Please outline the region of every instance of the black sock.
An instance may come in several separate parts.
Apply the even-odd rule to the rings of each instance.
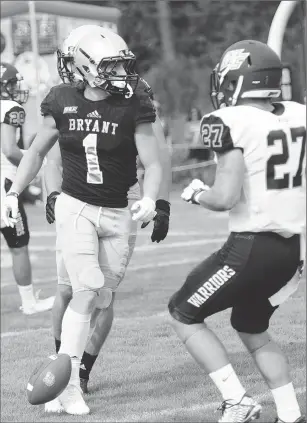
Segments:
[[[93,366],[98,356],[99,355],[92,355],[84,351],[83,356],[81,362],[80,370],[79,374],[80,378],[85,379],[89,379],[89,376]]]
[[[61,340],[59,340],[55,338],[55,346],[56,352],[57,354],[59,350],[61,345]]]

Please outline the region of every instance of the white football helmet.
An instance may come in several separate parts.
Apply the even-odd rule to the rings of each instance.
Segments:
[[[108,29],[95,25],[84,25],[72,31],[64,42],[62,50],[58,49],[58,72],[63,82],[69,84],[77,82],[81,80],[87,83],[92,87],[97,87],[103,89],[112,94],[123,94],[127,97],[131,96],[136,88],[139,77],[134,71],[135,65],[135,56],[128,48],[126,43],[119,35]]]

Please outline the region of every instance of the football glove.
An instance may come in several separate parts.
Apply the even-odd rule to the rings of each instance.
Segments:
[[[137,221],[148,222],[152,220],[155,216],[156,215],[155,208],[155,203],[151,198],[147,197],[143,197],[141,200],[137,201],[132,205],[131,210],[133,214],[132,219],[132,220]]]
[[[170,207],[170,203],[162,199],[156,200],[156,215],[153,220],[154,220],[154,226],[153,231],[151,237],[152,242],[156,242],[158,243],[166,238],[169,228]],[[141,228],[145,228],[150,222],[145,222],[141,224]]]
[[[52,224],[55,220],[55,211],[54,213],[55,207],[55,203],[57,199],[58,195],[60,195],[60,193],[56,191],[53,191],[52,193],[48,195],[45,209],[46,213],[46,219],[49,224]]]
[[[14,227],[17,221],[18,212],[19,212],[18,204],[18,200],[19,194],[15,192],[12,191],[8,193],[4,199],[3,204],[2,202],[1,207],[2,220],[3,220],[5,225],[9,227]]]
[[[181,195],[181,197],[183,200],[192,204],[200,204],[199,202],[199,198],[204,191],[207,191],[211,189],[201,181],[197,179],[194,179],[183,191]]]

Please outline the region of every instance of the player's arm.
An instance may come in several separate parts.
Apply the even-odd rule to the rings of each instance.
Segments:
[[[243,148],[238,137],[230,129],[220,117],[214,115],[210,115],[204,117],[201,123],[201,134],[204,145],[216,154],[217,160],[214,182],[211,188],[203,184],[201,181],[195,180],[184,190],[181,197],[186,201],[193,203],[199,204],[208,209],[215,211],[226,211],[231,209],[236,205],[240,198],[242,190],[245,168],[243,153]]]
[[[171,158],[168,146],[167,145],[162,125],[160,120],[157,115],[156,120],[153,124],[152,122],[153,131],[156,137],[158,144],[158,149],[159,157],[162,169],[162,181],[160,186],[158,198],[169,202],[169,198],[171,187],[172,181]]]
[[[42,125],[30,147],[26,152],[23,157],[17,170],[16,176],[13,182],[10,192],[15,192],[19,194],[24,190],[37,175],[43,163],[44,158],[56,141],[58,137],[58,132],[54,118],[49,115],[44,117]]]
[[[46,157],[46,163],[44,167],[44,179],[47,195],[51,194],[53,192],[61,192],[62,178],[63,167],[62,166],[62,160],[60,150],[59,143],[55,143],[48,153]]]
[[[158,198],[159,190],[162,180],[162,168],[160,160],[158,142],[153,130],[151,123],[142,123],[137,126],[135,134],[135,142],[139,157],[144,167],[144,177],[143,196],[150,198],[154,201]]]
[[[224,211],[231,210],[236,205],[240,198],[242,189],[244,172],[244,161],[241,149],[236,148],[222,154],[218,154],[218,161],[216,169],[215,181],[211,189],[207,190],[200,194],[198,201],[205,208],[215,211]]]
[[[16,140],[16,131],[17,127],[5,123],[1,123],[1,148],[2,152],[5,156],[13,165],[18,166],[23,156],[22,152],[17,145]]]

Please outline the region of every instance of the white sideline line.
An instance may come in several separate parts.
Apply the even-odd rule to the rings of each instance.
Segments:
[[[127,272],[128,274],[131,270],[133,272],[141,270],[156,268],[164,267],[168,267],[174,265],[182,265],[186,264],[197,263],[201,261],[203,257],[192,257],[194,258],[189,258],[169,261],[161,262],[155,262],[142,265],[137,265],[128,267]],[[58,279],[54,278],[49,279],[44,277],[45,278],[38,278],[33,281],[33,284],[37,283],[50,282],[56,282],[57,280]],[[7,282],[1,284],[1,289],[2,289],[9,286],[15,286],[15,282]]]
[[[134,251],[146,251],[177,248],[191,246],[205,245],[207,244],[218,243],[226,241],[227,235],[222,236],[220,234],[214,238],[200,239],[202,240],[187,241],[159,244],[154,245],[152,244],[147,244],[135,247]],[[30,252],[44,252],[55,251],[55,246],[45,245],[41,245],[37,246],[32,246],[29,248]],[[3,254],[8,252],[8,248],[3,248],[2,250]]]
[[[216,409],[221,405],[221,402],[213,402],[215,403],[203,404],[198,404],[187,407],[170,408],[151,412],[144,412],[139,414],[135,414],[127,415],[124,420],[116,419],[111,420],[106,419],[102,420],[107,423],[116,422],[120,423],[129,422],[144,422],[152,418],[163,417],[170,417],[181,412],[192,412],[206,411]],[[258,401],[266,400],[271,398],[271,394],[268,392],[263,394],[254,396],[252,397]],[[295,390],[297,395],[305,394],[306,390],[306,387],[299,387]],[[91,420],[91,422],[101,422],[101,418],[100,420]],[[207,420],[201,420],[205,422]],[[158,421],[163,421],[162,419]]]
[[[20,331],[16,331],[6,332],[1,333],[1,338],[7,338],[17,336],[21,336],[26,335],[37,332],[43,333],[52,331],[52,330],[51,326],[50,328],[41,328],[29,329]],[[119,322],[126,322],[127,320],[132,321],[142,321],[150,319],[158,319],[162,318],[167,317],[168,313],[166,312],[167,311],[163,312],[148,316],[139,316],[123,318],[123,317],[114,318],[114,323]]]

